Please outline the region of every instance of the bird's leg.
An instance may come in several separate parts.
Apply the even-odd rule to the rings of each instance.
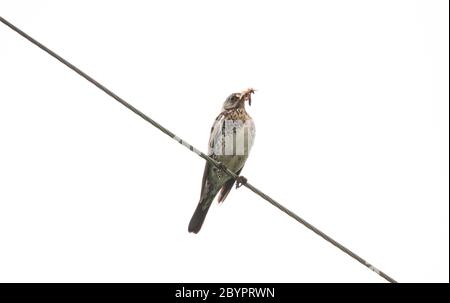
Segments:
[[[247,183],[247,179],[243,176],[238,176],[236,179],[236,189],[237,189],[246,184]]]

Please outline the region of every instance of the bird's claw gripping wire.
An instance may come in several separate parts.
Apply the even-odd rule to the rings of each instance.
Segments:
[[[243,176],[238,176],[236,179],[236,189],[237,189],[246,184],[247,183],[247,179]]]
[[[247,183],[247,179],[243,176],[238,176],[236,179],[236,190]],[[219,170],[223,171],[227,171],[228,168],[221,162],[220,161],[216,163],[216,168]]]
[[[228,168],[221,162],[217,162],[217,166],[216,164],[217,169],[223,171],[227,171]]]

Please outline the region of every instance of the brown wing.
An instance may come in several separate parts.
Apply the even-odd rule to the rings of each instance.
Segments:
[[[228,194],[233,186],[235,182],[235,180],[234,179],[230,179],[223,185],[219,194],[218,200],[218,204],[219,203],[223,202],[226,198]],[[242,172],[242,167],[240,170],[235,173],[238,175],[240,175],[241,170]]]
[[[210,162],[206,162],[203,176],[202,180],[201,197],[202,199],[208,191],[210,186],[208,180],[208,176],[210,169],[211,164],[208,163]]]
[[[210,135],[208,147],[208,156],[209,156],[216,160],[214,155],[213,152],[214,145],[216,144],[216,137],[219,132],[217,131],[223,126],[221,126],[223,122],[221,120],[223,117],[223,112],[222,111],[216,118],[210,131]],[[204,196],[209,189],[210,185],[208,181],[208,175],[210,172],[211,164],[208,162],[206,162],[202,181],[201,197],[205,197]]]

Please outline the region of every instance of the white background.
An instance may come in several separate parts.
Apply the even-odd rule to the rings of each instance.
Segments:
[[[0,15],[38,39],[184,139],[205,152],[211,125],[229,93],[250,87],[258,89],[249,112],[255,120],[257,131],[255,146],[243,173],[250,182],[401,282],[449,282],[449,230],[448,1],[126,1],[0,1]],[[383,282],[381,278],[246,189],[233,190],[223,205],[214,204],[199,235],[188,234],[187,226],[198,200],[204,161],[170,139],[4,25],[0,23],[0,281],[85,282],[235,282],[242,281],[275,282]]]

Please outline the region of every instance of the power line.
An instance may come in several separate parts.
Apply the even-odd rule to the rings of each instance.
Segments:
[[[236,180],[240,177],[221,164],[183,140],[167,129],[143,113],[94,79],[47,47],[24,32],[0,16],[0,21],[25,38],[71,69],[114,99],[139,116],[170,137],[186,147],[191,151],[195,153],[219,169],[221,169],[231,177]],[[261,191],[249,183],[245,180],[242,184],[255,193],[309,229],[347,254],[391,283],[396,283],[396,280],[375,267],[359,256],[320,230]]]

